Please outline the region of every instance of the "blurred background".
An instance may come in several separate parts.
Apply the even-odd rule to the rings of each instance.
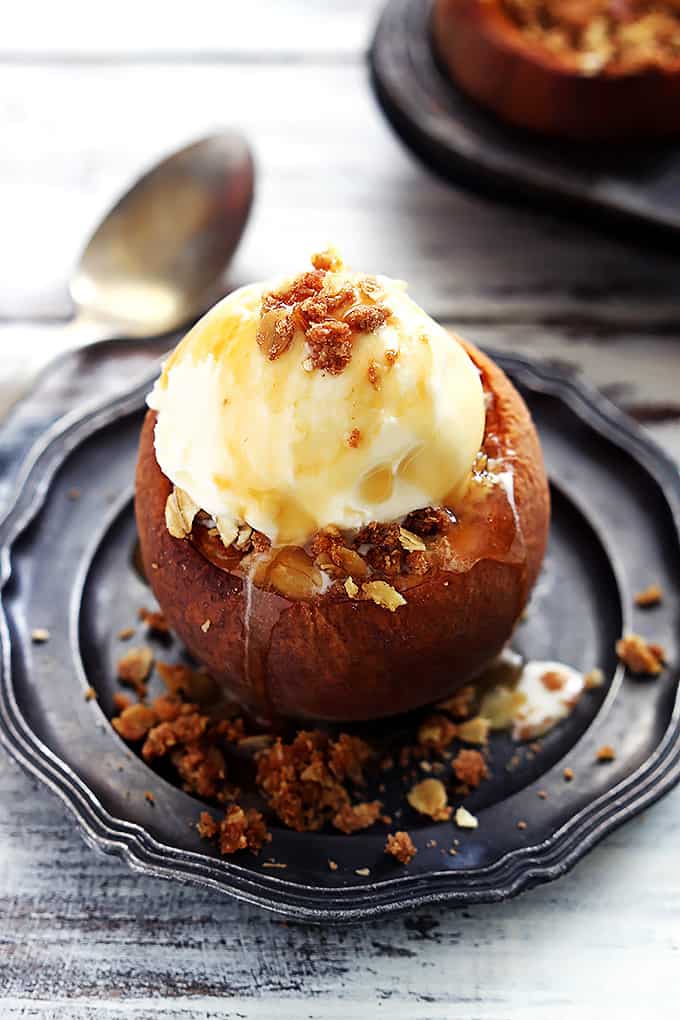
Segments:
[[[671,249],[580,222],[476,196],[438,180],[405,149],[386,122],[370,89],[366,56],[382,0],[260,0],[246,5],[203,1],[189,7],[172,0],[94,5],[72,0],[55,5],[26,0],[5,16],[0,43],[0,126],[3,154],[0,166],[0,220],[4,240],[0,283],[0,406],[8,403],[9,379],[52,343],[71,310],[66,284],[70,269],[90,230],[132,178],[170,150],[221,127],[238,127],[250,140],[257,164],[256,198],[248,228],[231,267],[227,287],[301,265],[309,252],[332,240],[352,265],[408,279],[414,297],[433,315],[450,322],[480,344],[520,349],[576,365],[632,413],[643,414],[653,386],[655,404],[674,404],[676,355],[666,335],[675,332],[679,309],[677,258]],[[656,436],[680,452],[659,411],[653,413]]]

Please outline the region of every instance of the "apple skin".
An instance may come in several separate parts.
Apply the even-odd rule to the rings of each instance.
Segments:
[[[483,559],[463,573],[434,568],[406,592],[407,604],[392,613],[370,601],[359,601],[331,592],[304,601],[290,601],[274,592],[258,589],[208,561],[189,540],[172,538],[165,525],[165,504],[172,487],[157,465],[153,441],[155,412],[148,411],[142,428],[136,476],[136,516],[144,568],[151,587],[172,629],[221,686],[226,694],[260,719],[294,718],[336,721],[367,720],[405,712],[445,697],[466,683],[507,641],[525,605],[540,568],[546,545],[550,511],[548,486],[537,434],[524,402],[500,368],[470,344],[463,343],[493,392],[498,453],[512,450],[515,505],[524,540],[524,555],[512,562]]]
[[[649,66],[633,71],[611,68],[589,75],[570,68],[539,43],[528,39],[504,13],[498,0],[436,0],[431,18],[434,47],[453,80],[472,98],[510,124],[544,134],[586,142],[628,141],[669,137],[680,133],[680,61],[673,65]]]

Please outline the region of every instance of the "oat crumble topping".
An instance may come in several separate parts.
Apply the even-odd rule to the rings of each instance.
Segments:
[[[596,74],[613,65],[627,73],[648,66],[672,64],[680,59],[680,8],[675,0],[558,0],[503,0],[503,8],[508,16],[528,39],[539,43],[566,63],[586,74]]]
[[[385,847],[385,853],[394,857],[396,860],[405,865],[409,863],[415,857],[417,850],[408,832],[401,830],[387,836]]]
[[[327,274],[342,269],[342,262],[336,252],[328,251],[311,256],[314,270],[305,272],[294,278],[285,288],[264,294],[257,336],[258,345],[269,360],[274,361],[288,350],[298,329],[303,334],[310,354],[305,361],[305,369],[340,374],[350,362],[356,333],[376,332],[388,319],[391,311],[375,302],[380,293],[380,286],[370,277],[361,278],[357,286],[346,284],[333,293],[325,288]]]
[[[638,607],[647,608],[653,607],[661,603],[663,599],[663,590],[660,585],[653,583],[635,595],[635,603]]]
[[[619,658],[630,672],[635,675],[657,676],[662,672],[665,659],[664,649],[658,644],[647,642],[642,636],[632,633],[627,633],[616,644],[616,652]]]

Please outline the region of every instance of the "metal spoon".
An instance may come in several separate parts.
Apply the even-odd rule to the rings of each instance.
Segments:
[[[246,140],[237,132],[225,132],[205,138],[178,151],[141,176],[113,207],[90,238],[70,279],[70,291],[75,307],[75,318],[31,354],[31,375],[57,353],[81,347],[88,341],[112,338],[152,338],[180,328],[195,318],[223,292],[220,284],[245,227],[252,201],[254,188],[254,163]],[[3,396],[16,399],[30,380],[13,378],[12,393]]]

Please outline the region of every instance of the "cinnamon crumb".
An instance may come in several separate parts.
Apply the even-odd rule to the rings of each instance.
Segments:
[[[405,831],[401,830],[387,836],[385,847],[385,853],[394,857],[396,860],[405,865],[409,863],[415,857],[417,850],[409,833]]]
[[[155,798],[152,792],[147,790],[144,793],[145,800],[153,806],[155,803]]]
[[[575,775],[574,771],[570,767],[566,767],[563,771],[563,776],[565,781],[570,782],[574,779]]]
[[[564,675],[556,671],[548,671],[542,675],[540,681],[547,690],[553,691],[562,689],[565,683],[565,679]]]
[[[131,700],[127,695],[121,692],[114,692],[113,699],[114,706],[118,711],[119,713],[131,705]]]
[[[328,866],[331,871],[336,871],[338,870],[338,866],[337,862],[331,859],[328,859]]]
[[[167,634],[170,629],[169,625],[164,615],[161,611],[151,611],[145,608],[138,609],[138,618],[144,623],[148,630],[163,634]]]
[[[340,374],[345,368],[351,359],[352,353],[352,330],[347,324],[338,320],[332,319],[313,324],[306,332],[305,337],[309,347],[312,367],[333,374]]]
[[[642,636],[632,633],[628,633],[616,643],[616,654],[629,671],[635,675],[657,676],[662,672],[665,653],[662,647],[653,643],[648,643]]]
[[[148,706],[140,702],[124,708],[120,715],[112,719],[112,726],[120,736],[127,741],[134,742],[144,739],[148,733],[157,722],[156,713]]]
[[[488,777],[489,773],[485,760],[480,752],[472,749],[461,749],[452,763],[453,771],[459,781],[472,788],[478,787],[482,780]]]
[[[517,823],[517,828],[520,830],[524,830],[527,828],[527,824],[529,824],[524,820],[518,820]]]
[[[653,583],[635,595],[635,604],[640,607],[645,608],[650,608],[659,604],[663,598],[663,591],[659,584]]]
[[[344,314],[343,321],[350,327],[353,332],[374,332],[382,326],[387,320],[390,313],[384,306],[359,304],[352,308]]]
[[[334,248],[329,248],[320,253],[316,253],[311,256],[311,262],[315,269],[334,272],[340,270],[343,264],[339,254]]]
[[[597,751],[596,756],[596,760],[599,762],[606,763],[615,760],[616,756],[616,750],[610,745],[606,744],[601,746]]]

